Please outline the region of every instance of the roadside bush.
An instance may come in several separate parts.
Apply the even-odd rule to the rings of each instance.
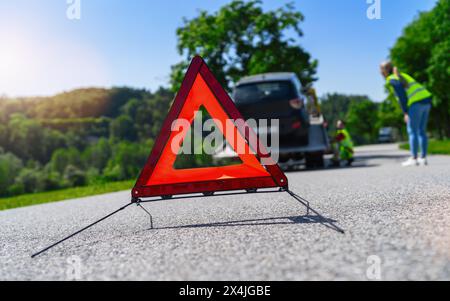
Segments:
[[[42,191],[49,191],[56,190],[62,188],[64,184],[61,178],[60,174],[59,174],[55,172],[47,171],[45,169],[44,174],[44,190]]]
[[[137,138],[137,132],[134,126],[134,121],[129,116],[125,115],[121,115],[110,123],[110,137],[116,140],[120,140],[135,141]]]
[[[137,177],[142,167],[145,163],[149,153],[153,144],[153,140],[149,140],[145,143],[136,143],[122,142],[114,146],[113,153],[104,172],[106,179],[113,181],[133,179]]]
[[[105,168],[111,156],[111,146],[108,140],[104,138],[100,138],[98,142],[86,148],[82,155],[82,159],[86,166],[90,168],[96,168],[100,173]]]
[[[97,168],[89,168],[86,172],[86,176],[87,184],[90,185],[103,184],[107,182],[107,181]]]
[[[45,174],[41,170],[37,169],[23,168],[15,180],[15,185],[18,185],[17,187],[21,187],[19,185],[23,185],[24,191],[26,193],[33,193],[40,192],[45,190]]]
[[[19,158],[14,155],[10,153],[5,154],[2,150],[0,153],[0,196],[5,196],[9,194],[11,190],[9,186],[14,184],[14,180],[20,172],[23,167],[23,163]],[[18,190],[16,186],[13,190]]]
[[[83,166],[83,164],[80,153],[77,149],[73,148],[67,149],[59,149],[54,152],[49,163],[51,171],[56,172],[62,175],[66,171],[67,166],[71,165],[79,167],[79,168]]]
[[[65,170],[63,178],[70,187],[75,187],[82,186],[86,185],[87,181],[87,178],[84,172],[78,168],[72,165],[68,165]]]
[[[10,196],[14,196],[22,194],[26,193],[25,192],[25,187],[23,183],[15,183],[9,187],[6,195]]]

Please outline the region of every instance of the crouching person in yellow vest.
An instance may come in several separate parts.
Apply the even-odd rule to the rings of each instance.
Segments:
[[[352,139],[350,134],[346,128],[343,121],[339,120],[336,125],[337,129],[336,135],[333,140],[334,148],[334,157],[332,158],[332,162],[333,166],[340,166],[340,161],[347,161],[347,166],[351,166],[354,161],[354,151],[353,147],[354,147]]]
[[[401,164],[405,167],[412,166],[427,165],[428,138],[427,135],[427,125],[432,104],[432,94],[422,85],[409,75],[405,73],[400,73],[392,63],[388,61],[381,64],[381,73],[386,79],[386,87],[390,93],[396,97],[400,104],[403,111],[408,132],[411,152],[412,156],[405,162]],[[421,157],[419,157],[419,145],[421,150]]]

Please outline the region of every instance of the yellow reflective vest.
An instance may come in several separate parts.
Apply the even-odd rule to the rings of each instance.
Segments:
[[[337,133],[338,136],[342,134],[345,138],[341,141],[339,142],[340,146],[345,148],[352,149],[353,149],[353,142],[351,137],[349,133],[346,129],[339,129],[338,128]]]
[[[423,100],[431,97],[432,95],[424,86],[419,83],[412,77],[405,73],[401,73],[401,75],[408,85],[405,88],[406,93],[408,98],[408,107],[415,103],[419,102]],[[401,80],[397,75],[393,74],[388,77],[387,76],[386,85],[389,91],[394,95],[396,95],[394,89],[391,84],[391,80]]]

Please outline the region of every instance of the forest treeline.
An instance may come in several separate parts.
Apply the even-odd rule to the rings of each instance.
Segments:
[[[162,88],[153,93],[148,91],[128,88],[98,89],[93,88],[76,90],[51,97],[12,99],[0,98],[0,196],[9,196],[86,185],[102,182],[130,179],[135,178],[149,153],[173,98],[172,92]]]

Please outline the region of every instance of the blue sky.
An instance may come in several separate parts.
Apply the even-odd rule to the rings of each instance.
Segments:
[[[67,0],[1,0],[0,5],[0,95],[19,96],[50,95],[75,88],[93,86],[129,86],[153,90],[162,85],[167,85],[171,66],[181,60],[176,48],[176,28],[182,25],[182,17],[192,18],[196,16],[199,9],[214,11],[230,1],[226,0],[128,0],[81,0],[81,19],[74,21],[66,18]],[[412,21],[419,11],[430,10],[437,0],[381,0],[382,20],[369,20],[365,14],[369,5],[365,0],[302,0],[288,1],[264,0],[264,9],[276,8],[288,2],[293,2],[306,18],[302,25],[305,35],[299,43],[321,63],[318,70],[319,80],[316,85],[320,95],[331,92],[368,95],[375,100],[382,100],[384,96],[383,81],[379,74],[378,63],[388,56],[389,50],[405,25]]]

